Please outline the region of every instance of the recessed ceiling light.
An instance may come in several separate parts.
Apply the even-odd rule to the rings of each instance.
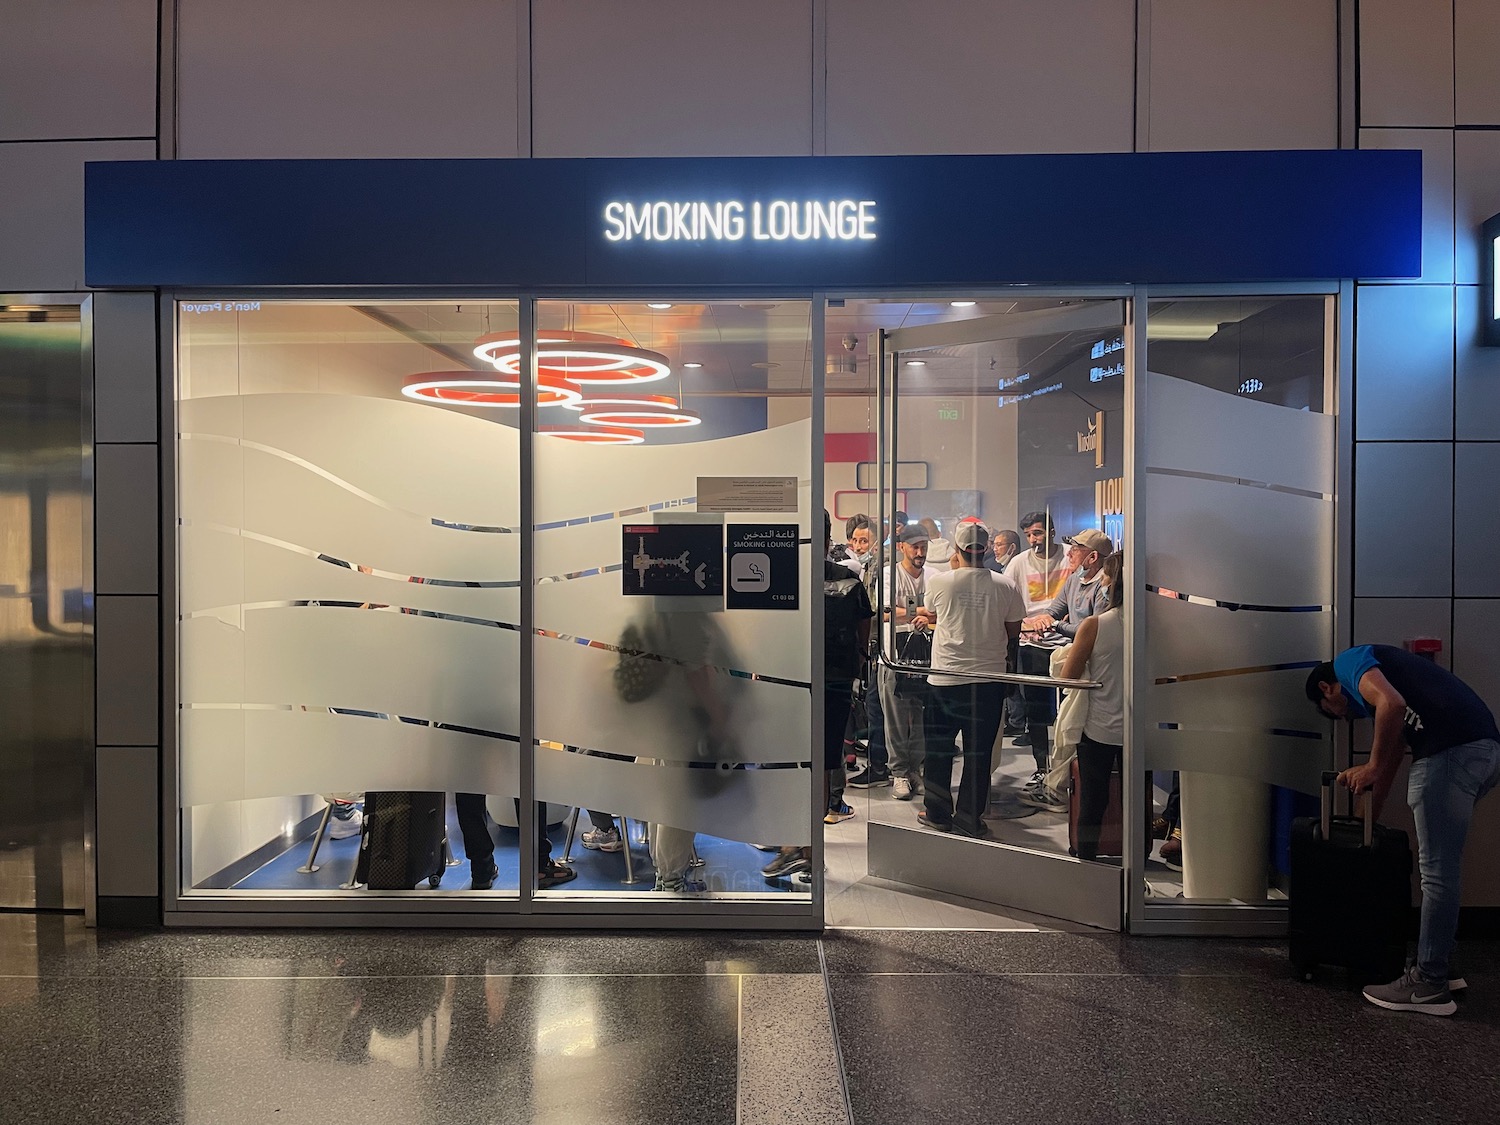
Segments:
[[[684,362],[682,366],[686,369],[692,369],[694,370],[703,368],[703,364],[698,362]]]
[[[750,302],[746,303],[740,303],[739,307],[744,310],[757,311],[767,311],[772,310],[778,307],[776,303],[764,302]]]
[[[976,302],[972,300],[956,300],[950,302],[950,306],[956,308],[965,308],[974,306]]]
[[[751,363],[752,368],[765,370],[780,367],[781,363],[773,361],[759,361]]]
[[[663,303],[658,302],[654,303],[648,303],[647,307],[656,310],[668,310],[675,306],[671,303]]]
[[[926,361],[919,359],[906,360],[906,366],[920,367],[926,366]]]

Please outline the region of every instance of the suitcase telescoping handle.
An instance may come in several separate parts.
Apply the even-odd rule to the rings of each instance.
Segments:
[[[1333,810],[1333,791],[1338,774],[1333,771],[1324,771],[1321,776],[1321,805],[1320,820],[1321,838],[1326,841],[1330,839]],[[1363,845],[1368,848],[1372,845],[1374,820],[1373,809],[1373,792],[1367,790],[1362,796]]]

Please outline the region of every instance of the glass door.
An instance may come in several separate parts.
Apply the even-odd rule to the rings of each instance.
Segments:
[[[1035,297],[1023,301],[911,303],[870,338],[878,369],[879,450],[872,470],[879,558],[873,587],[883,610],[875,673],[884,746],[873,744],[866,780],[869,874],[1024,911],[1117,930],[1121,926],[1123,825],[1145,821],[1120,807],[1121,714],[1125,607],[1103,616],[1113,603],[1105,560],[1124,546],[1125,403],[1130,351],[1124,301]],[[1097,614],[1094,658],[1072,669],[1066,656],[1083,619]]]

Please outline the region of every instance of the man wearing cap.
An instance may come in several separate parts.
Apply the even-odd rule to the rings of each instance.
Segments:
[[[920,788],[924,752],[923,695],[899,689],[903,675],[881,663],[878,675],[878,687],[885,725],[885,738],[894,798],[909,801]],[[929,535],[919,524],[908,524],[899,537],[899,563],[894,569],[894,582],[889,571],[881,575],[886,581],[883,604],[884,617],[891,632],[887,652],[898,659],[909,658],[908,649],[914,634],[926,633],[929,624],[915,612],[924,606],[929,572],[926,567]],[[870,768],[877,768],[872,749]]]
[[[1099,579],[1104,559],[1114,552],[1112,541],[1099,529],[1086,529],[1064,539],[1067,550],[1067,561],[1071,570],[1062,590],[1045,610],[1025,619],[1022,629],[1033,637],[1033,643],[1056,648],[1071,641],[1083,620],[1109,608],[1109,597]],[[1047,782],[1048,773],[1035,774],[1020,798],[1023,803],[1050,811],[1066,812],[1068,804]],[[1067,759],[1049,761],[1049,773],[1054,776],[1067,765]]]
[[[919,613],[934,626],[932,672],[927,679],[933,694],[925,721],[927,730],[924,806],[918,820],[928,828],[978,838],[989,835],[983,819],[988,807],[993,750],[999,732],[1006,685],[989,679],[1010,670],[1010,645],[1018,638],[1026,604],[1012,581],[985,568],[982,563],[991,536],[981,523],[967,522],[956,527],[950,572],[931,576],[927,584],[927,606]],[[952,791],[952,768],[956,737],[962,732],[963,774],[956,799]]]

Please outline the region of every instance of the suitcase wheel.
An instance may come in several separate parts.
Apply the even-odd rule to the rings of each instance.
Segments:
[[[441,870],[429,876],[427,882],[430,888],[437,889],[440,885],[444,874]]]

